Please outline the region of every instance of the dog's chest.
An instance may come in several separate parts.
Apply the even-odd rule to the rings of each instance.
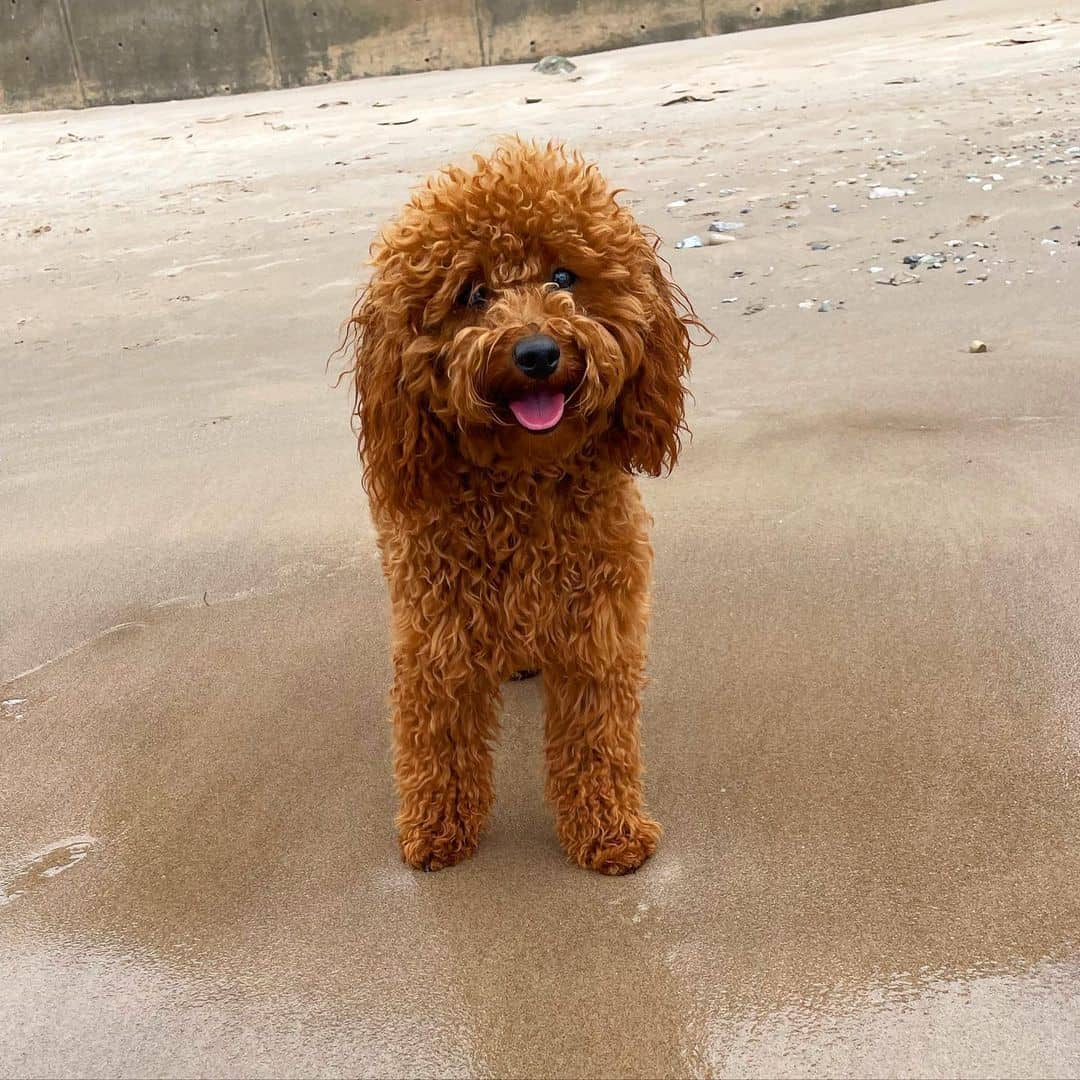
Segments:
[[[508,639],[528,643],[539,634],[547,632],[567,597],[585,587],[589,567],[598,554],[588,540],[586,524],[580,514],[545,506],[528,512],[495,511],[476,536],[477,548],[483,554],[475,572],[483,582],[488,617],[497,624]]]
[[[495,628],[510,650],[530,655],[557,645],[582,630],[597,597],[611,591],[624,592],[647,576],[650,556],[643,511],[633,489],[630,498],[604,496],[584,501],[545,500],[533,505],[487,506],[469,522],[470,547],[477,557],[472,567],[475,594],[482,597],[484,622]]]

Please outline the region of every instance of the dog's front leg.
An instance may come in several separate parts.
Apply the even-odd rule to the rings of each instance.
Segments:
[[[545,666],[547,794],[555,813],[557,834],[568,855],[577,865],[613,876],[636,870],[655,850],[662,830],[644,811],[641,786],[642,765],[639,744],[639,728],[641,669],[635,658],[599,674]]]
[[[433,655],[429,640],[399,642],[395,650],[394,713],[395,772],[400,804],[396,821],[403,859],[414,868],[434,871],[462,861],[475,853],[481,830],[493,800],[491,743],[496,733],[495,695],[497,688],[484,673],[475,669],[465,649],[457,656]]]

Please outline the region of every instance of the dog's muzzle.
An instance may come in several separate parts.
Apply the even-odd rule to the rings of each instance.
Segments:
[[[537,384],[536,388],[528,390],[509,401],[509,408],[520,425],[531,432],[541,433],[553,430],[562,419],[565,408],[565,395],[563,391]],[[515,365],[524,375],[540,384],[558,371],[561,355],[558,343],[548,335],[538,333],[523,338],[514,345],[512,356]]]

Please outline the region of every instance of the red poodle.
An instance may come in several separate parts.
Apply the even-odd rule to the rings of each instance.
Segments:
[[[652,553],[634,472],[657,476],[674,465],[680,450],[691,326],[700,326],[684,293],[667,279],[654,236],[642,229],[593,165],[561,148],[509,140],[470,170],[450,166],[421,187],[373,247],[373,275],[350,320],[362,463],[392,603],[394,737],[400,846],[406,863],[426,871],[447,867],[473,855],[493,800],[492,759],[501,682],[522,669],[540,668],[546,696],[546,788],[559,838],[573,862],[609,875],[634,871],[655,851],[661,829],[643,807],[639,734]]]

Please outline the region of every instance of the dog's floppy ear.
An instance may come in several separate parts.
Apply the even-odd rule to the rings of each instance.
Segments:
[[[438,420],[431,414],[419,389],[428,377],[424,341],[402,328],[389,325],[389,297],[382,297],[375,282],[362,293],[350,320],[348,333],[354,347],[353,371],[356,413],[359,419],[358,442],[363,465],[364,486],[375,506],[392,505],[402,510],[418,504],[429,492],[448,453],[447,435]],[[410,376],[410,360],[418,371]]]
[[[642,239],[647,250],[649,293],[645,300],[650,321],[644,336],[642,361],[627,380],[618,399],[614,421],[622,464],[628,471],[658,476],[675,465],[681,446],[681,434],[687,430],[684,421],[686,387],[685,382],[690,366],[690,326],[702,327],[684,293],[665,274],[666,265],[656,253],[655,246]]]

